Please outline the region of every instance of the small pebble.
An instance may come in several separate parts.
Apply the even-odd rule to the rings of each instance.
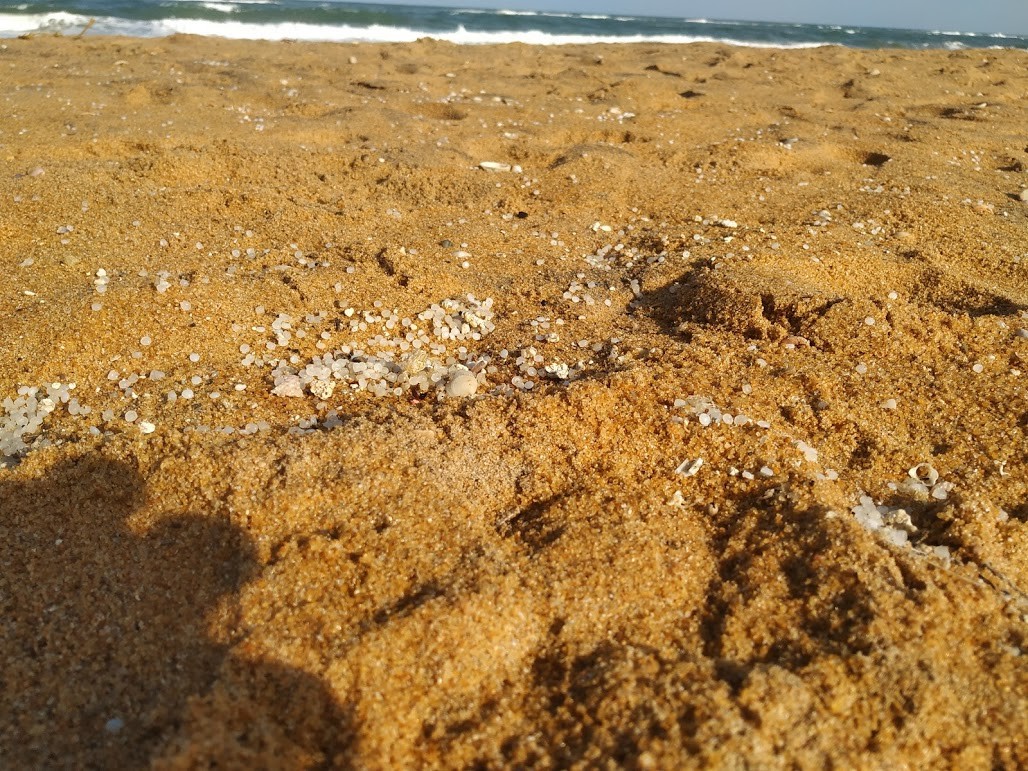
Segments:
[[[1028,188],[1026,188],[1021,191],[1019,195],[1019,199],[1023,202],[1028,202]]]

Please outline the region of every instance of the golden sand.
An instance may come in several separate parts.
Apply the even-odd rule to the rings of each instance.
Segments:
[[[0,765],[10,768],[597,767],[1028,767],[1028,441],[1028,203],[1028,53],[745,49],[716,45],[579,47],[271,44],[179,38],[6,40],[0,48],[0,391],[8,417],[37,407],[39,431],[5,428],[27,446],[0,473]],[[276,397],[275,383],[329,352],[342,361],[397,319],[467,296],[492,300],[494,330],[434,352],[451,371],[438,385],[378,397],[343,380]],[[466,376],[447,399],[447,377],[482,366],[474,386]]]

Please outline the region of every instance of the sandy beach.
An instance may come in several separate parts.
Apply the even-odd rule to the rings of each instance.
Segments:
[[[738,48],[718,44],[567,47],[254,43],[179,36],[163,39],[33,37],[0,41],[0,498],[0,766],[8,768],[1028,768],[1028,192],[1028,52]]]

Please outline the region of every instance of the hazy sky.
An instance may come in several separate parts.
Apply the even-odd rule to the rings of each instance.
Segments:
[[[458,0],[394,0],[404,4],[460,6],[466,7],[634,14],[660,16],[819,23],[1018,34],[1028,34],[1028,0],[842,0],[689,0],[522,0],[469,0],[463,3]]]

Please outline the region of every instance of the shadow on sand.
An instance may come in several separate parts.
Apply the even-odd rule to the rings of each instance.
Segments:
[[[231,656],[228,643],[212,641],[207,633],[211,613],[234,613],[235,594],[258,573],[253,542],[225,518],[187,512],[162,521],[140,536],[126,522],[144,500],[146,487],[136,471],[121,463],[88,456],[54,467],[45,478],[26,481],[0,477],[0,766],[7,768],[125,768],[158,765],[267,767],[269,760],[292,767],[344,767],[352,733],[349,718],[320,679],[280,664]]]

